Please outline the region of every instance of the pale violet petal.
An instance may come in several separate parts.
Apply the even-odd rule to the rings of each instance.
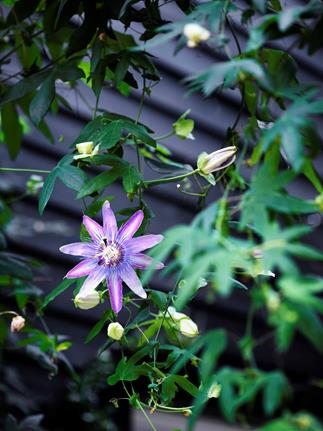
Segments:
[[[117,235],[117,242],[121,243],[133,237],[133,236],[139,228],[143,220],[144,216],[143,210],[139,210],[131,216],[129,220],[125,223],[123,225],[120,229]]]
[[[91,257],[80,262],[66,274],[65,278],[79,278],[85,276],[89,274],[96,269],[98,265],[97,264],[96,260],[92,259]]]
[[[115,216],[113,211],[110,207],[110,205],[109,201],[106,201],[103,206],[102,208],[103,222],[103,232],[105,236],[109,240],[113,241],[115,238],[117,231],[117,225]]]
[[[158,235],[148,234],[150,235],[146,235],[139,237],[133,238],[128,241],[126,245],[127,249],[131,253],[137,253],[150,248],[154,246],[160,242],[164,239],[163,235]]]
[[[136,253],[138,254],[134,254],[129,257],[129,260],[132,266],[139,269],[145,269],[150,266],[153,261],[153,258],[144,254],[140,253]],[[163,263],[157,263],[155,267],[157,269],[161,269],[165,266],[164,265]]]
[[[85,226],[93,241],[97,243],[102,241],[103,235],[103,230],[101,226],[95,221],[89,217],[85,215],[83,217],[83,223]]]
[[[114,272],[111,272],[107,278],[107,283],[109,291],[110,301],[112,309],[115,313],[117,313],[121,310],[122,306],[122,281],[120,277]]]
[[[146,298],[147,294],[143,288],[140,280],[134,270],[130,265],[128,265],[120,272],[119,276],[120,275],[122,279],[133,292],[137,295],[142,298]]]
[[[77,243],[73,243],[65,245],[59,248],[59,249],[62,253],[71,255],[76,256],[93,257],[96,253],[96,248],[93,243],[75,242]]]
[[[103,267],[97,266],[86,279],[81,288],[79,294],[80,296],[89,294],[91,292],[102,282],[105,277],[105,268]]]

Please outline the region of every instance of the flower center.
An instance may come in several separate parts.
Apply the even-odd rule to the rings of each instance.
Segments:
[[[99,253],[97,255],[99,259],[99,265],[111,266],[115,266],[119,263],[122,258],[122,251],[118,245],[114,243],[108,244],[106,240],[107,239],[104,239]]]

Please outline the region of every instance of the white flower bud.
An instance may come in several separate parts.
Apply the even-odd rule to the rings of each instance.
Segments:
[[[219,398],[221,391],[222,388],[220,384],[216,383],[215,383],[213,384],[212,384],[208,392],[208,398]]]
[[[113,323],[108,324],[107,335],[114,340],[120,340],[122,337],[124,333],[124,329],[122,325],[121,324],[117,322],[113,322]]]
[[[93,141],[88,141],[90,142],[85,142],[77,144],[76,145],[77,150],[79,154],[91,154],[92,150],[93,152],[94,145]]]
[[[184,26],[183,31],[183,32],[187,39],[187,46],[191,48],[193,48],[197,47],[200,42],[208,40],[211,34],[208,30],[199,24],[197,23],[189,23]]]
[[[199,333],[198,328],[195,322],[193,322],[190,318],[186,316],[185,318],[180,319],[178,323],[179,329],[180,332],[185,336],[191,338],[196,337]]]
[[[177,312],[175,308],[171,306],[167,308],[167,313],[166,317],[170,316],[170,317],[173,321],[177,322],[184,318],[188,318],[188,316],[183,313]]]
[[[13,317],[10,328],[11,332],[19,332],[25,325],[25,320],[22,316],[18,315],[14,317]]]
[[[205,153],[200,154],[197,161],[197,166],[201,173],[205,175],[221,170],[229,166],[235,161],[236,157],[237,148],[234,146],[229,146],[216,151],[209,154]]]
[[[86,310],[90,309],[96,306],[100,303],[100,294],[96,291],[95,290],[87,294],[83,294],[81,293],[77,294],[74,300],[74,302],[75,306],[81,309]]]
[[[94,148],[94,144],[93,141],[88,141],[90,142],[85,142],[77,144],[76,143],[76,148],[79,154],[75,156],[74,157],[75,160],[82,159],[82,158],[91,157],[97,155],[99,151],[99,145],[96,145]]]

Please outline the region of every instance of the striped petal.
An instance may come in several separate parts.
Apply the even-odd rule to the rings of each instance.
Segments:
[[[65,278],[79,278],[85,276],[89,274],[97,268],[97,262],[93,259],[91,257],[80,262],[66,274]]]
[[[148,234],[150,235],[146,235],[139,237],[133,238],[128,241],[126,246],[130,253],[138,253],[154,246],[160,242],[164,239],[163,235],[156,235]]]
[[[134,270],[130,265],[127,265],[120,274],[120,275],[122,279],[135,294],[142,298],[146,298],[147,296],[146,292],[145,291],[142,286],[142,284],[140,280]]]
[[[110,207],[110,205],[109,201],[106,201],[103,206],[102,210],[103,218],[103,231],[105,238],[106,236],[108,240],[114,241],[117,231],[117,225],[115,216],[113,211]]]
[[[129,220],[125,223],[123,225],[119,231],[117,235],[117,240],[120,244],[121,243],[133,237],[133,236],[139,228],[143,220],[144,216],[143,210],[139,210],[131,216]]]
[[[65,245],[59,248],[59,249],[62,253],[71,255],[76,256],[93,257],[96,253],[96,248],[92,243],[88,243],[76,242],[77,243],[73,243]]]
[[[105,277],[105,269],[102,267],[97,266],[86,279],[81,288],[79,294],[80,296],[87,295],[95,290],[96,287],[102,282]]]
[[[144,254],[140,253],[136,253],[138,254],[131,255],[129,261],[130,259],[130,264],[134,267],[142,270],[145,269],[150,266],[153,261],[153,258]],[[163,263],[157,263],[155,268],[157,269],[161,269],[165,266],[164,265]]]
[[[116,313],[117,313],[121,310],[122,306],[122,281],[118,275],[114,272],[110,272],[108,279],[107,277],[107,282],[112,310]]]
[[[101,226],[95,221],[89,217],[85,215],[83,217],[83,223],[85,226],[88,232],[95,243],[101,242],[104,235],[103,234],[103,230]]]

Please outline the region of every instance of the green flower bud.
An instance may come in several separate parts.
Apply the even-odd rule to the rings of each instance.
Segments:
[[[74,300],[74,302],[75,306],[81,309],[86,310],[93,308],[99,304],[100,302],[100,294],[96,291],[95,290],[87,294],[80,294],[82,293],[77,294]]]
[[[199,170],[202,175],[207,175],[220,170],[224,169],[230,165],[235,161],[236,157],[237,148],[234,146],[229,146],[213,152],[209,154],[205,153],[201,153],[198,158],[197,162],[197,166]]]
[[[115,322],[108,324],[107,335],[114,340],[120,340],[123,336],[124,332],[124,328],[123,327],[120,323],[116,322]]]

